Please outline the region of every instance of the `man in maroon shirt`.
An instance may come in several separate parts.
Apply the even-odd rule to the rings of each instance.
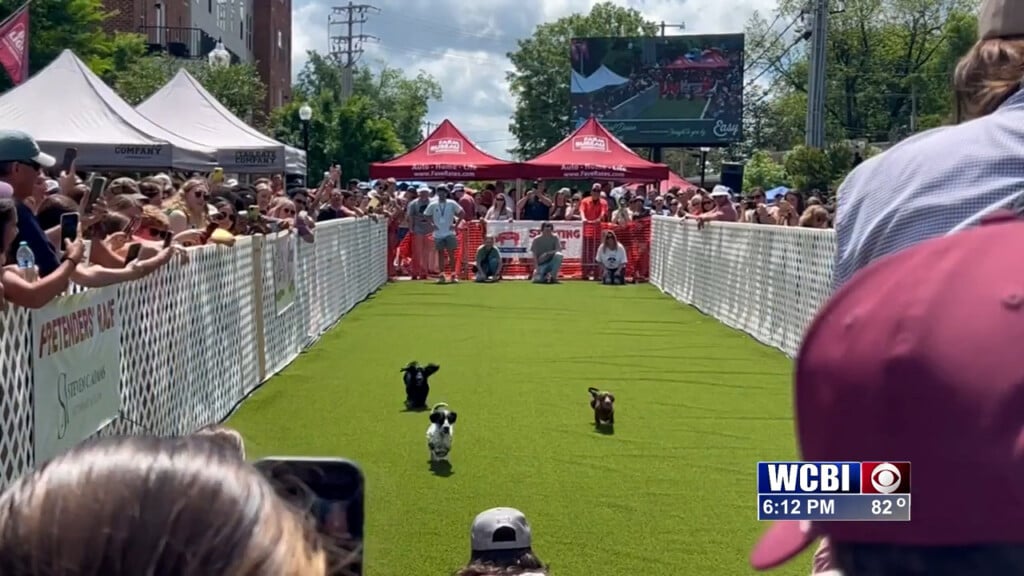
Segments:
[[[476,220],[478,216],[477,206],[473,197],[466,192],[464,184],[459,183],[452,185],[453,196],[462,209],[466,220]]]

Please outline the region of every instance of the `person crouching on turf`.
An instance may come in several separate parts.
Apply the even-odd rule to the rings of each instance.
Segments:
[[[595,260],[599,263],[602,269],[602,285],[625,284],[625,269],[627,262],[626,252],[613,231],[607,229],[604,233],[601,245],[597,252]]]
[[[478,249],[475,258],[475,282],[494,282],[499,278],[501,269],[501,259],[499,251],[494,245],[494,240],[493,236],[486,236],[484,242]]]

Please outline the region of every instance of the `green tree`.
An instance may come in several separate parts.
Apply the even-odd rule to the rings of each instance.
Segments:
[[[420,70],[414,78],[408,78],[401,69],[394,68],[383,65],[376,73],[368,67],[361,67],[354,76],[353,87],[354,94],[364,96],[374,102],[380,114],[391,121],[400,140],[406,148],[415,147],[422,139],[422,123],[428,112],[430,101],[440,102],[443,96],[441,87],[432,76]]]
[[[785,155],[784,162],[785,170],[791,184],[801,191],[808,191],[812,189],[826,190],[832,182],[834,173],[826,151],[801,145],[794,148]]]
[[[977,0],[847,0],[843,11],[829,16],[826,86],[826,134],[829,141],[857,140],[886,141],[898,139],[914,131],[947,122],[951,115],[952,105],[949,83],[956,61],[975,40]],[[747,82],[757,75],[770,81],[770,116],[778,120],[777,146],[784,149],[802,142],[808,78],[807,45],[792,31],[781,39],[776,31],[769,31],[766,19],[756,13],[747,24]],[[798,21],[804,3],[794,0],[781,0],[779,24]]]
[[[594,6],[588,14],[574,14],[555,21],[539,25],[531,37],[519,40],[516,50],[508,54],[515,69],[506,75],[517,104],[509,131],[518,139],[519,146],[511,152],[518,157],[530,158],[556,144],[573,128],[570,116],[570,87],[571,67],[569,52],[571,39],[583,37],[610,37],[655,36],[657,29],[656,23],[646,20],[638,10],[616,6],[613,2],[605,1]]]
[[[743,185],[743,190],[748,191],[755,187],[761,187],[767,190],[787,183],[786,172],[785,168],[781,165],[767,152],[763,150],[758,150],[751,155],[745,166]]]
[[[30,5],[29,64],[30,74],[34,74],[54,60],[65,49],[73,50],[93,71],[102,76],[112,68],[113,38],[104,31],[102,27],[109,14],[104,8],[102,0],[33,0]],[[24,0],[0,0],[0,20],[5,19],[24,4]],[[6,91],[12,86],[6,73],[0,73],[0,92]]]
[[[240,118],[257,125],[263,125],[262,109],[266,88],[254,66],[250,64],[238,64],[225,67],[211,66],[203,60],[184,60],[161,56],[149,56],[132,59],[133,54],[127,51],[122,56],[125,65],[112,74],[114,88],[129,104],[136,105],[148,98],[166,84],[183,67],[190,73],[222,104]]]
[[[319,174],[325,171],[333,164],[339,164],[346,177],[367,178],[369,163],[390,159],[406,150],[397,133],[392,120],[383,114],[378,101],[366,95],[357,93],[343,102],[340,97],[341,77],[339,69],[316,52],[311,52],[293,90],[295,96],[290,103],[274,111],[270,120],[274,138],[302,147],[302,124],[297,112],[303,103],[308,103],[313,112],[309,127],[310,148],[308,152],[309,173]]]

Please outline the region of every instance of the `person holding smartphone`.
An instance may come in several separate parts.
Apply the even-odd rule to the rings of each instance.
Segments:
[[[8,259],[0,272],[0,283],[4,287],[0,291],[0,297],[22,307],[37,309],[42,307],[62,294],[67,288],[73,273],[84,260],[85,254],[84,242],[79,236],[66,242],[64,251],[56,269],[44,277],[40,276],[36,270],[26,270],[20,269]],[[7,254],[16,243],[18,232],[18,211],[13,199],[0,199],[0,239],[2,243],[3,254]]]

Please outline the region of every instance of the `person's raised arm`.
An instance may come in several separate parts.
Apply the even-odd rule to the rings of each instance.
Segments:
[[[516,210],[515,217],[519,219],[523,219],[523,210],[532,193],[525,194],[516,204]]]
[[[112,285],[127,281],[141,279],[166,264],[174,254],[182,249],[176,247],[172,247],[161,250],[155,257],[141,261],[137,261],[125,268],[115,269],[97,266],[76,268],[72,276],[72,280],[82,286],[90,288],[98,288]]]
[[[61,263],[54,272],[42,278],[37,278],[33,283],[24,279],[15,266],[9,266],[2,269],[2,281],[5,287],[4,294],[5,299],[19,306],[32,309],[41,308],[54,299],[61,295],[66,289],[74,271],[84,258],[84,243],[79,239],[74,242],[68,241],[67,249]]]

